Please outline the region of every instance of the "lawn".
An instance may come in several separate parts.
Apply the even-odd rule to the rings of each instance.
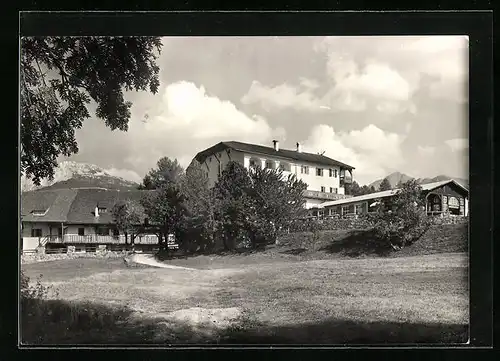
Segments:
[[[462,343],[467,341],[468,307],[468,261],[465,252],[393,258],[348,258],[314,259],[281,253],[269,252],[265,254],[229,256],[203,256],[173,260],[168,263],[193,269],[128,268],[121,259],[110,260],[88,259],[63,260],[23,265],[23,269],[30,278],[42,273],[44,283],[57,289],[59,301],[44,301],[43,321],[22,313],[23,337],[26,343],[116,343],[120,344],[216,342],[221,343],[303,343],[326,344],[353,343]],[[80,315],[100,315],[100,322]]]

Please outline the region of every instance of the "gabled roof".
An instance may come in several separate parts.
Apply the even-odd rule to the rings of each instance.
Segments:
[[[284,158],[292,160],[329,166],[338,166],[350,170],[355,169],[354,167],[330,158],[323,155],[304,152],[298,152],[294,150],[280,149],[276,151],[273,147],[268,147],[260,145],[251,144],[233,141],[223,141],[205,150],[198,153],[195,157],[196,160],[201,163],[209,156],[227,149],[231,149],[247,153],[265,155]]]
[[[34,191],[26,192],[21,195],[21,213],[23,221],[30,221],[35,222],[39,221],[54,222],[61,222],[65,221],[70,207],[77,194],[77,190],[69,189],[59,189],[61,190],[47,191]],[[43,216],[36,216],[31,213],[34,211],[47,211]]]
[[[447,184],[452,183],[468,193],[469,191],[466,187],[461,184],[453,179],[448,179],[450,180],[446,180],[424,184],[421,185],[423,191],[430,191],[432,190],[440,187]]]
[[[122,200],[129,200],[139,203],[140,199],[149,191],[139,190],[126,191],[110,190],[99,188],[82,188],[78,189],[39,190],[23,193],[21,197],[21,213],[23,222],[59,222],[75,224],[109,224],[113,222],[111,210],[115,203]],[[97,218],[94,214],[96,205],[101,208],[106,208],[107,212],[101,212]],[[38,216],[31,214],[35,210],[47,210],[46,215]]]
[[[384,191],[348,198],[332,201],[328,201],[320,204],[317,208],[321,208],[346,204],[356,203],[358,202],[372,200],[394,196],[399,189],[398,188],[390,190]],[[452,183],[464,190],[468,193],[468,189],[463,186],[459,183],[452,179],[438,182],[429,183],[420,185],[423,191],[431,191],[435,189],[443,186],[447,184]]]

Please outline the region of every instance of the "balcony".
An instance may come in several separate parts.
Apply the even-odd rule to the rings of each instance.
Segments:
[[[63,236],[46,236],[40,238],[40,244],[44,245],[48,243],[55,244],[125,244],[125,235],[114,236],[106,235],[107,236],[97,235],[65,235]],[[136,244],[158,244],[158,237],[155,235],[140,235],[135,237],[134,242]],[[131,239],[129,235],[128,239],[128,243],[130,243]]]
[[[303,194],[305,198],[317,199],[324,200],[330,200],[330,201],[343,199],[352,197],[351,195],[347,195],[334,193],[330,193],[311,190],[305,190]]]
[[[340,187],[344,187],[345,184],[349,184],[353,183],[352,178],[350,177],[340,176],[339,179],[339,183]]]

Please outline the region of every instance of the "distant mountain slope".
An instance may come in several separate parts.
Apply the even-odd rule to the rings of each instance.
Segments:
[[[400,181],[403,183],[409,180],[413,179],[413,178],[405,174],[399,172],[395,172],[387,176],[388,180],[391,185],[391,187],[395,187]],[[369,184],[369,187],[373,186],[376,190],[378,190],[380,185],[384,178],[375,181]]]
[[[39,189],[57,189],[98,187],[102,188],[122,190],[127,190],[136,189],[138,185],[137,183],[114,176],[108,173],[98,166],[91,164],[68,161],[64,161],[59,164],[55,171],[54,177],[52,181],[44,179],[40,186],[35,186],[31,180],[23,176],[21,180],[21,188],[22,192]]]
[[[455,178],[444,175],[439,175],[432,178],[417,178],[416,181],[420,184],[424,184],[441,181],[453,179],[459,183],[467,188],[470,186],[468,180],[460,178]],[[395,188],[400,181],[403,183],[414,178],[403,173],[395,172],[387,176],[392,188]],[[373,186],[377,191],[380,185],[383,180],[383,178],[375,181],[369,184],[369,186]]]

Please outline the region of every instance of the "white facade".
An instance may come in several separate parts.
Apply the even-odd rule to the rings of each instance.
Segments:
[[[298,161],[266,155],[261,155],[246,153],[231,149],[226,149],[207,157],[205,161],[201,164],[208,174],[210,187],[213,186],[222,172],[230,161],[235,161],[243,165],[248,169],[254,164],[264,168],[271,168],[275,169],[282,166],[285,175],[292,174],[307,184],[307,190],[317,192],[345,195],[345,188],[340,186],[340,167],[336,166],[328,166]],[[314,198],[308,198],[306,195],[306,209],[324,202],[327,198],[320,199]]]
[[[23,224],[22,237],[32,237],[32,230],[35,229],[41,230],[41,237],[45,237],[51,235],[56,236],[61,234],[61,224],[55,223],[44,223],[24,222]],[[63,235],[79,235],[79,229],[83,228],[84,232],[84,235],[95,235],[96,231],[95,226],[91,225],[68,225],[64,224],[63,227],[64,230]]]

